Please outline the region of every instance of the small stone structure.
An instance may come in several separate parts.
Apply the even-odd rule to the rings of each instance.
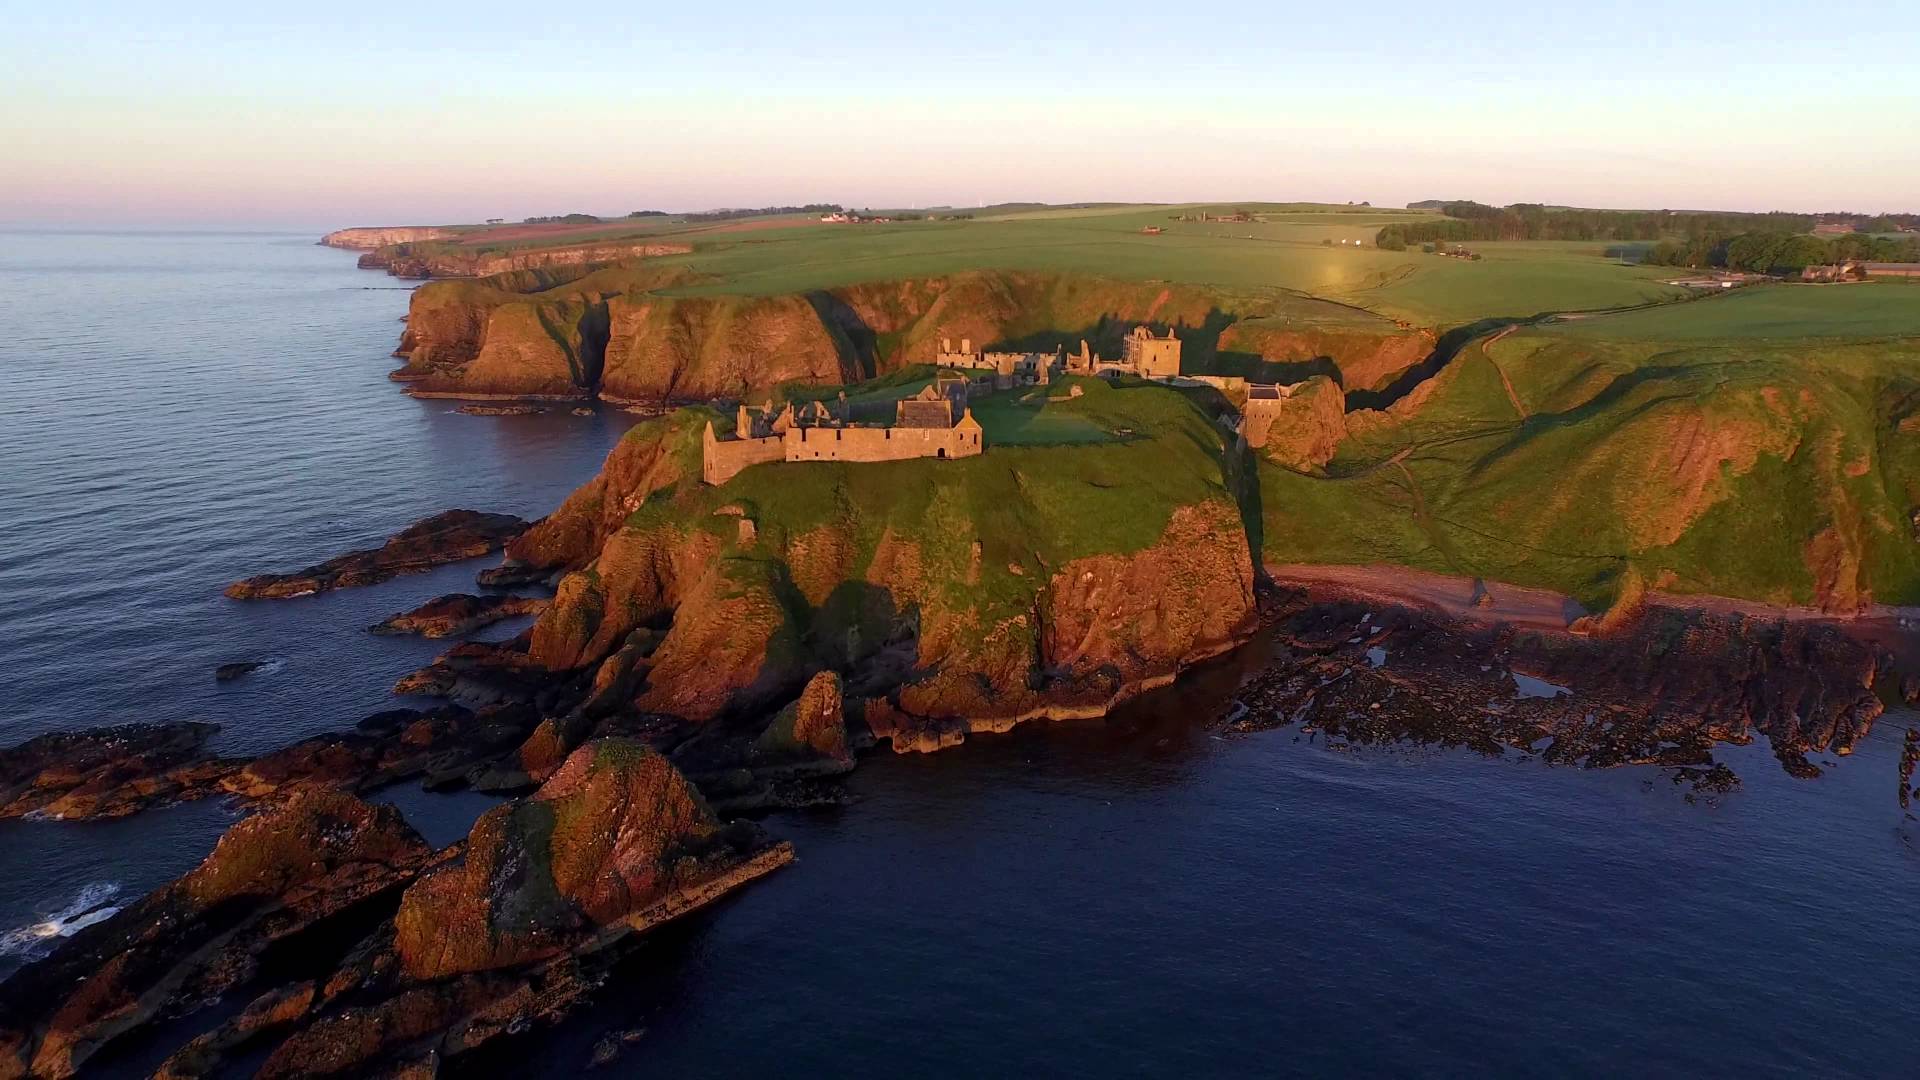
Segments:
[[[1250,446],[1260,448],[1265,446],[1273,424],[1286,408],[1286,403],[1300,387],[1305,386],[1303,382],[1292,384],[1246,384],[1247,397],[1242,412],[1241,431]]]
[[[735,435],[722,439],[709,421],[703,435],[703,480],[710,485],[721,485],[751,465],[777,461],[800,462],[825,461],[875,462],[925,458],[947,459],[974,456],[984,452],[983,432],[967,405],[968,380],[943,373],[916,395],[896,402],[893,426],[857,425],[850,422],[844,393],[834,408],[815,400],[796,409],[790,402],[776,414],[770,401],[756,415],[743,403],[737,409]]]

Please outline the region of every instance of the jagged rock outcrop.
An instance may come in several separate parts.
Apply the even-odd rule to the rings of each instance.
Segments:
[[[844,713],[844,694],[840,677],[832,671],[823,671],[809,680],[800,697],[778,712],[753,745],[752,758],[756,764],[779,765],[789,764],[834,771],[850,769],[853,763]]]
[[[549,603],[545,598],[510,595],[480,596],[456,593],[439,596],[411,610],[392,616],[369,628],[371,633],[387,635],[416,635],[428,638],[461,636],[509,618],[540,614]]]
[[[255,995],[233,1018],[174,1049],[156,1075],[177,1078],[225,1074],[236,1051],[261,1047],[260,1077],[387,1075],[455,1058],[501,1035],[560,1018],[600,984],[638,934],[702,906],[792,860],[792,849],[748,823],[720,824],[692,786],[660,755],[630,740],[602,739],[575,751],[536,794],[486,813],[463,843],[435,855],[391,807],[367,805],[338,792],[311,793],[233,826],[200,868],[74,938],[0,987],[0,1077],[67,1077],[106,1044],[236,991]]]
[[[51,956],[19,972],[0,987],[0,1076],[64,1077],[74,1075],[104,1045],[162,1015],[189,1011],[253,978],[267,949],[284,948],[315,927],[354,909],[376,903],[424,865],[431,852],[393,807],[374,807],[340,793],[315,793],[235,824],[196,870],[70,939]]]
[[[182,722],[165,724],[136,723],[81,731],[42,735],[0,752],[0,820],[31,814],[59,819],[118,818],[156,804],[189,797],[229,775],[234,764],[214,758],[207,743],[219,727],[208,723]]]
[[[529,522],[515,516],[454,509],[425,518],[389,538],[381,547],[355,551],[293,573],[258,575],[230,585],[225,595],[238,599],[272,599],[297,597],[331,589],[371,585],[401,575],[419,573],[446,563],[473,558],[496,551],[526,528]]]
[[[559,954],[602,926],[645,915],[668,895],[694,886],[730,868],[734,853],[721,839],[721,828],[696,790],[658,752],[627,740],[600,740],[577,750],[532,797],[489,811],[472,829],[463,864],[435,872],[407,889],[396,916],[395,947],[407,977],[422,980],[526,964]]]

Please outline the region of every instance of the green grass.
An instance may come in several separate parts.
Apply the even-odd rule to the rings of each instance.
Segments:
[[[1211,500],[1231,505],[1221,470],[1221,433],[1183,394],[1160,386],[1111,387],[1088,379],[1082,397],[1048,404],[1044,440],[1022,446],[991,443],[986,454],[974,458],[873,463],[772,463],[748,468],[723,486],[683,485],[669,498],[652,500],[629,519],[630,527],[705,528],[730,546],[735,539],[733,519],[714,511],[735,504],[755,519],[760,539],[751,550],[728,549],[732,558],[762,559],[815,530],[831,529],[851,537],[856,548],[849,580],[861,580],[886,536],[916,545],[930,588],[940,589],[949,610],[974,610],[993,620],[1027,611],[1035,591],[1059,565],[1085,556],[1136,552],[1157,542],[1175,510]],[[1109,437],[1125,428],[1133,437]]]
[[[1763,285],[1743,288],[1680,307],[1650,310],[1569,322],[1554,329],[1570,338],[1589,340],[1686,342],[1831,339],[1852,340],[1920,336],[1920,288],[1898,282],[1868,282],[1840,285]]]
[[[1381,225],[1429,216],[1426,212],[1306,204],[1242,204],[1262,220],[1240,223],[1171,220],[1203,208],[1193,205],[1029,209],[980,219],[824,226],[808,217],[768,219],[752,230],[727,231],[713,224],[654,219],[548,240],[500,241],[502,250],[652,236],[691,243],[695,251],[654,261],[695,271],[703,280],[655,287],[674,295],[722,293],[772,295],[986,269],[1082,274],[1136,281],[1165,281],[1229,291],[1300,294],[1335,301],[1413,325],[1447,328],[1494,316],[1519,316],[1559,310],[1599,310],[1683,297],[1685,291],[1660,283],[1670,269],[1620,265],[1604,256],[1606,244],[1488,243],[1473,245],[1482,261],[1337,245],[1340,240],[1370,241]],[[460,250],[472,251],[482,233],[464,237]],[[1162,228],[1161,236],[1142,235],[1145,226]],[[1204,207],[1222,213],[1233,205]]]

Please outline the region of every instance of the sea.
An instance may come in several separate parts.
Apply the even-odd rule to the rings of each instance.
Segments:
[[[766,827],[796,844],[798,862],[652,937],[576,1019],[469,1066],[486,1076],[574,1075],[608,1044],[623,1050],[600,1074],[664,1076],[1876,1076],[1911,1075],[1920,1057],[1920,829],[1896,804],[1896,760],[1913,712],[1892,710],[1850,758],[1818,756],[1820,779],[1786,777],[1763,744],[1717,751],[1745,781],[1733,794],[1698,796],[1655,769],[1580,770],[1415,746],[1352,748],[1294,728],[1226,736],[1214,724],[1270,645],[1261,640],[1098,721],[1032,725],[930,756],[871,753],[847,782],[848,805],[767,817]],[[389,686],[445,645],[366,633],[383,616],[470,586],[477,563],[287,602],[239,602],[220,593],[235,578],[314,563],[452,506],[539,516],[588,478],[635,417],[616,411],[467,417],[445,401],[413,401],[387,379],[408,288],[301,233],[0,232],[0,746],[47,732],[140,720],[216,722],[222,751],[261,752],[394,705]],[[0,976],[199,862],[239,810],[210,800],[98,823],[0,822]],[[437,844],[457,839],[492,799],[398,788],[385,795]],[[265,665],[242,680],[216,683],[213,668],[237,660]],[[134,1075],[151,1065],[134,1054],[101,1071]]]

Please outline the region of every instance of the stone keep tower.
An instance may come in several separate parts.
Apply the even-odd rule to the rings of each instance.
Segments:
[[[1155,337],[1148,327],[1141,325],[1134,328],[1124,341],[1124,361],[1138,375],[1145,378],[1170,378],[1181,373],[1181,344],[1170,327],[1164,337]]]

